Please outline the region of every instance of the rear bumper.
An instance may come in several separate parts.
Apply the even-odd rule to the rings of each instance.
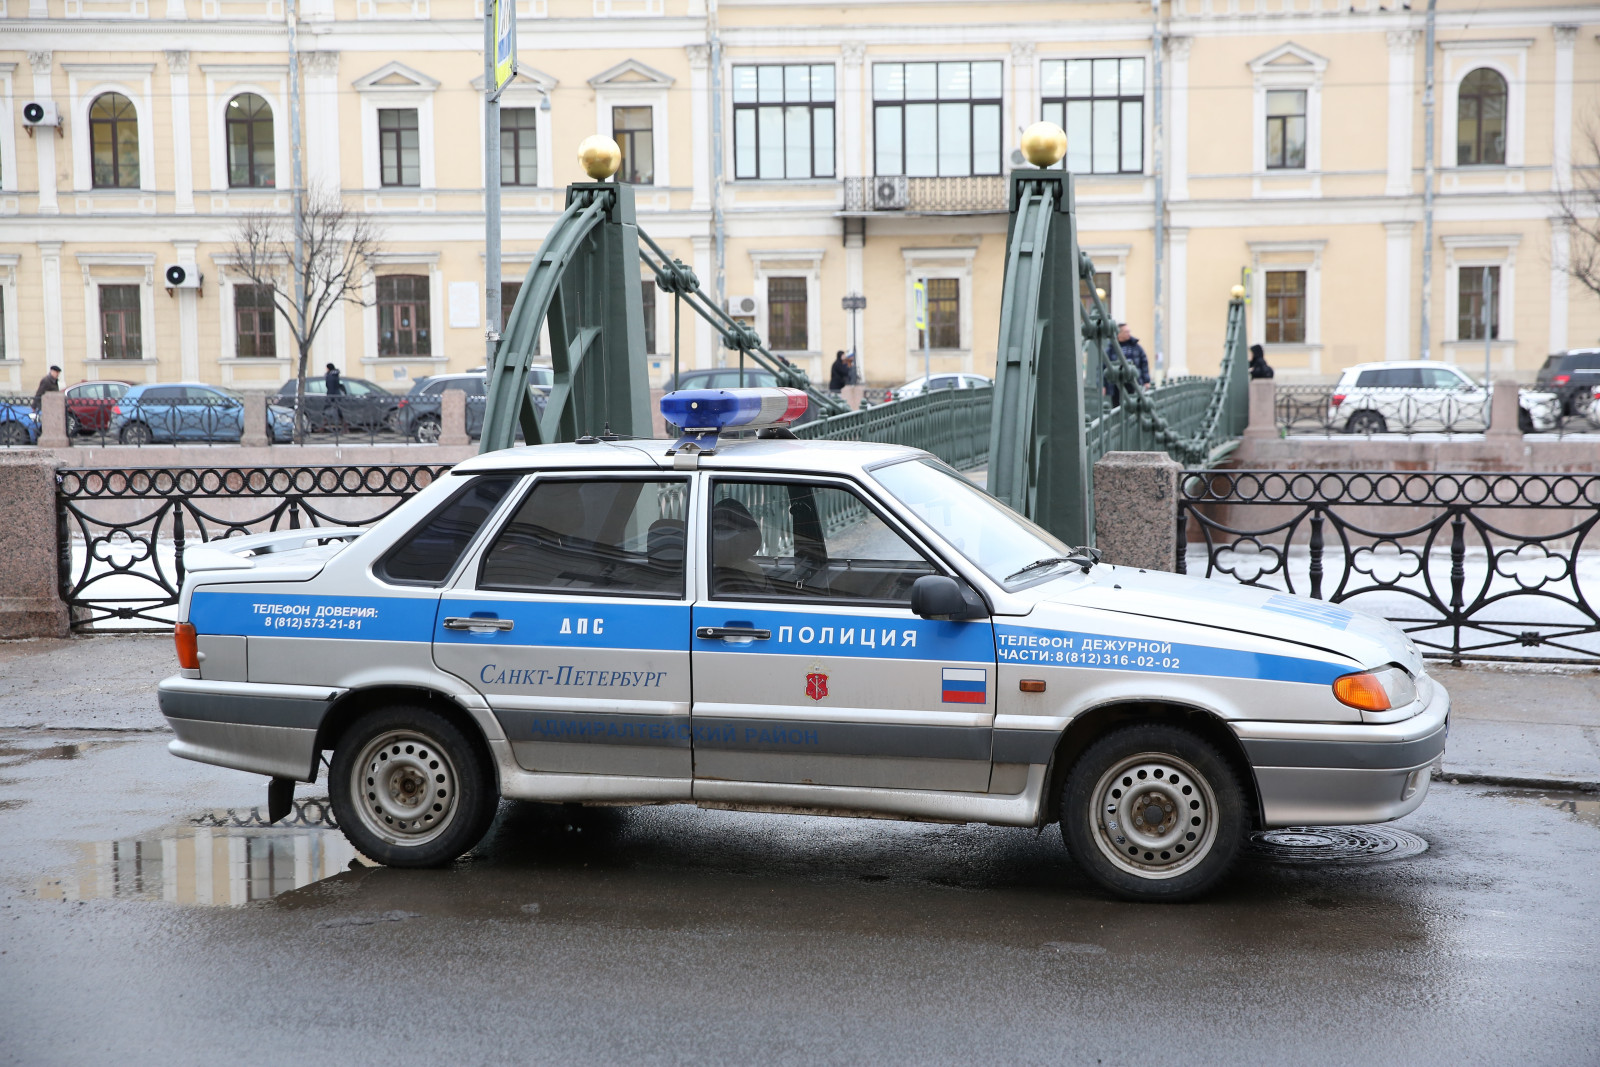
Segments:
[[[177,737],[167,746],[172,754],[200,762],[277,777],[313,781],[316,773],[318,731],[331,702],[346,690],[323,686],[276,685],[210,681],[175,676],[164,680],[157,689],[160,708]]]
[[[1233,723],[1255,774],[1265,827],[1375,823],[1397,819],[1416,809],[1425,800],[1431,775],[1429,770],[1444,753],[1448,734],[1449,696],[1442,686],[1434,682],[1430,701],[1417,715],[1400,722],[1385,725],[1337,724]]]

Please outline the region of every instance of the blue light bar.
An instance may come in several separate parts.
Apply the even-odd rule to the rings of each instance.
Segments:
[[[702,452],[715,449],[718,432],[731,429],[753,429],[790,423],[804,415],[808,405],[808,396],[803,390],[762,387],[756,388],[681,390],[664,395],[660,401],[660,410],[665,421],[682,429],[683,436],[674,447],[674,451],[686,444],[695,444]]]

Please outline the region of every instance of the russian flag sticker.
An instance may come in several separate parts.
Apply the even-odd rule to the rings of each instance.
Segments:
[[[951,703],[985,704],[987,699],[986,669],[944,668],[942,674],[942,702]]]

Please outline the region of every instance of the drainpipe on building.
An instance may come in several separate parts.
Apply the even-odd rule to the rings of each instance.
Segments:
[[[1153,153],[1154,277],[1153,348],[1165,379],[1168,370],[1164,350],[1165,324],[1163,272],[1165,229],[1164,220],[1165,209],[1163,167],[1164,113],[1162,91],[1162,70],[1163,36],[1160,23],[1160,0],[1151,0],[1153,55],[1153,90],[1152,139]]]
[[[725,225],[723,204],[722,64],[722,57],[716,10],[713,3],[709,14],[712,108],[712,158],[714,237],[714,296],[718,309],[726,309],[725,258]],[[722,365],[722,348],[719,344],[716,365]]]
[[[1420,323],[1420,337],[1421,359],[1431,359],[1431,293],[1433,238],[1433,212],[1435,173],[1434,155],[1435,149],[1435,18],[1436,0],[1429,0],[1426,13],[1424,118],[1425,124],[1424,195],[1423,199],[1424,243],[1422,266],[1422,293]]]

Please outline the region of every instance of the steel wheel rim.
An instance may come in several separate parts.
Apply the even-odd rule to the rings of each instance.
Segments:
[[[1218,823],[1215,794],[1207,780],[1191,764],[1168,753],[1146,752],[1123,758],[1101,776],[1094,788],[1088,816],[1091,834],[1103,855],[1118,869],[1144,879],[1163,880],[1177,877],[1193,869],[1208,855],[1215,843]]]
[[[386,732],[366,744],[352,768],[350,785],[357,812],[365,828],[388,844],[414,846],[433,840],[450,826],[459,805],[459,780],[452,762],[433,739],[413,729]]]

